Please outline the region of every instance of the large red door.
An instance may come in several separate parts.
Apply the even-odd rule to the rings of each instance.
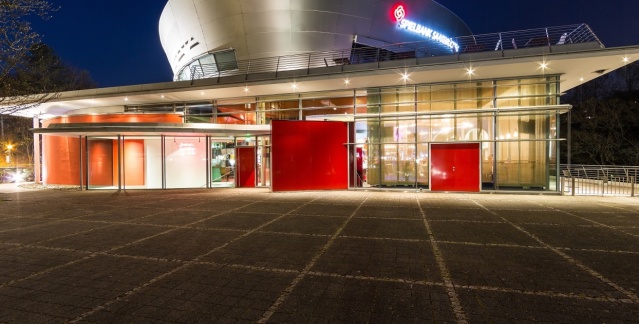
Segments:
[[[476,192],[480,191],[480,147],[479,143],[465,143],[463,144],[431,144],[431,149],[430,153],[431,161],[431,191],[455,191]]]
[[[242,187],[244,188],[255,187],[255,171],[256,147],[236,147],[236,187]]]

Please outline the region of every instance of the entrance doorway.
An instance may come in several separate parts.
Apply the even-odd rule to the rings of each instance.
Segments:
[[[431,163],[431,191],[451,191],[474,192],[479,192],[481,183],[480,172],[480,143],[464,143],[462,144],[431,144]]]
[[[236,187],[241,188],[251,188],[256,186],[256,176],[255,172],[256,158],[256,147],[252,146],[248,146],[246,147],[236,147],[236,153],[237,161],[236,176],[237,182]]]

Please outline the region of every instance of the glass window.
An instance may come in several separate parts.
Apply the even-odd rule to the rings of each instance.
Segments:
[[[166,188],[201,188],[206,187],[206,170],[207,166],[206,155],[206,142],[203,137],[167,137],[165,140],[165,148]]]

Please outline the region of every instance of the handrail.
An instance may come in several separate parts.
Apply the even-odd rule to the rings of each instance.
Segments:
[[[639,166],[625,166],[603,165],[592,165],[572,164],[569,166],[566,164],[560,164],[560,170],[564,177],[572,177],[582,179],[598,180],[616,178],[629,179],[633,176],[635,183],[639,183]]]
[[[301,70],[310,70],[314,68],[329,67],[334,67],[341,72],[344,65],[371,63],[377,63],[387,61],[428,57],[458,55],[468,53],[503,51],[546,46],[551,50],[553,46],[560,46],[569,44],[594,42],[603,47],[602,43],[587,24],[570,25],[532,29],[456,37],[452,39],[459,45],[459,51],[454,51],[447,47],[425,41],[392,44],[376,48],[355,48],[331,51],[311,52],[281,56],[239,61],[223,64],[194,64],[188,69],[189,73],[183,78],[184,74],[179,72],[174,81],[180,81],[243,75],[248,79],[249,75],[261,73],[278,73],[286,71]]]

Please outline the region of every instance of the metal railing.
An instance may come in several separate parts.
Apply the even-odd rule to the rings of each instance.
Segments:
[[[588,165],[560,165],[560,188],[563,195],[571,195],[628,196],[634,197],[639,179],[639,167],[635,166],[620,166]]]
[[[604,46],[587,24],[570,25],[486,34],[465,36],[452,38],[459,47],[455,50],[429,41],[393,44],[379,47],[354,48],[334,51],[316,52],[214,64],[203,64],[190,66],[190,75],[177,81],[224,77],[228,76],[247,75],[261,73],[275,73],[275,78],[279,72],[298,70],[308,70],[317,68],[367,63],[377,63],[387,61],[428,57],[458,55],[468,53],[503,51],[526,48],[543,47],[548,47],[550,51],[555,46],[570,44],[594,42]]]

